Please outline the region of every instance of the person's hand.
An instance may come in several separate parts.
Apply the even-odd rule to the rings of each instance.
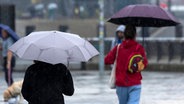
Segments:
[[[145,67],[143,63],[143,60],[142,60],[137,63],[138,65],[138,72],[141,72],[144,68]]]

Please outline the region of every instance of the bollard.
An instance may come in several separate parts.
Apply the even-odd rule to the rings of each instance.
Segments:
[[[81,62],[81,70],[86,70],[86,62]]]
[[[30,26],[26,26],[26,36],[30,34],[31,32],[35,31],[36,27],[32,25],[28,25]]]

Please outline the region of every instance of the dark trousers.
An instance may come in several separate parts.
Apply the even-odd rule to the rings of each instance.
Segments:
[[[5,79],[8,86],[12,85],[13,81],[14,83],[12,75],[13,69],[15,65],[15,57],[12,57],[11,63],[11,67],[10,72],[8,72],[7,65],[7,57],[4,57],[3,69],[5,74]],[[10,82],[9,83],[9,81],[10,81]]]

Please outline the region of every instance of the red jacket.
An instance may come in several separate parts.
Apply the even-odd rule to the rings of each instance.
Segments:
[[[134,40],[124,40],[120,46],[119,47],[117,60],[116,67],[116,85],[119,86],[131,86],[141,84],[141,81],[142,77],[141,72],[139,72],[132,74],[127,71],[128,69],[127,70],[128,59],[131,54],[136,51],[136,52],[140,53],[143,57],[144,59],[143,63],[145,66],[146,67],[148,63],[148,61],[146,57],[144,48],[138,43]],[[105,58],[105,64],[113,64],[115,60],[116,56],[117,46],[115,46],[107,55]],[[137,49],[135,48],[138,47]]]

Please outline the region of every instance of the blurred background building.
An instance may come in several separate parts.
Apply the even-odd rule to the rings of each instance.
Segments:
[[[0,0],[0,5],[9,4],[14,5],[15,9],[15,14],[13,14],[15,20],[7,18],[8,14],[11,18],[12,13],[5,11],[9,9],[4,9],[0,8],[1,13],[0,16],[2,17],[4,16],[5,21],[14,23],[11,27],[15,29],[16,32],[21,36],[27,36],[30,32],[34,31],[53,30],[57,30],[79,34],[80,36],[90,40],[97,49],[99,49],[99,41],[98,43],[99,35],[99,15],[100,11],[99,4],[99,0]],[[181,58],[178,64],[183,63],[184,58],[183,51],[179,50],[183,47],[183,40],[179,42],[176,38],[183,39],[183,33],[184,27],[183,29],[184,19],[184,0],[104,0],[104,5],[105,27],[104,31],[105,41],[105,55],[110,49],[111,43],[114,38],[114,35],[117,25],[106,22],[106,20],[116,12],[122,8],[128,5],[133,4],[151,4],[158,5],[163,8],[173,13],[181,23],[181,24],[175,27],[153,28],[147,28],[146,31],[142,31],[142,28],[137,28],[137,31],[140,43],[142,42],[141,37],[144,32],[147,39],[145,43],[146,50],[147,50],[150,61],[151,62],[155,63],[159,62],[170,63],[169,60]],[[98,60],[95,59],[91,61],[97,64]],[[160,43],[164,38],[165,41],[162,46]],[[150,40],[154,41],[151,44]],[[172,63],[178,63],[178,61],[174,62]],[[170,42],[174,40],[174,43]],[[176,46],[175,43],[179,43]],[[155,44],[160,45],[160,47],[156,45]],[[170,55],[170,57],[164,58]],[[176,50],[178,51],[171,51]]]
[[[98,0],[51,0],[53,1],[47,0],[0,0],[0,3],[8,3],[15,4],[16,6],[16,17],[19,18],[29,18],[37,16],[43,18],[47,18],[48,16],[48,5],[51,3],[55,3],[57,6],[57,10],[56,8],[57,14],[56,18],[59,19],[62,17],[73,18],[97,18],[98,16],[99,9]],[[146,3],[159,5],[164,8],[167,9],[171,8],[171,11],[175,12],[182,11],[183,11],[184,1],[182,0],[104,0],[105,6],[105,17],[109,17],[110,16],[115,12],[119,10],[127,5],[132,4],[144,4]]]

